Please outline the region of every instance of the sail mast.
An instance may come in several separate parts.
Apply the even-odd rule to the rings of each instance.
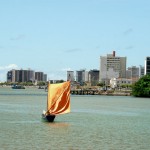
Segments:
[[[48,88],[47,92],[48,90],[47,95],[47,111],[49,111],[49,107],[51,106],[50,102],[51,104],[50,99],[50,81],[48,81],[48,85],[47,90]]]

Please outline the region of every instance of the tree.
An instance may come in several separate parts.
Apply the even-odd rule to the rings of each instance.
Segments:
[[[138,97],[150,97],[150,75],[146,75],[142,77],[133,85],[132,90],[132,95]]]
[[[101,82],[96,85],[102,87],[105,85],[103,82],[102,82]]]
[[[38,86],[45,86],[47,84],[43,81],[39,81],[41,82],[38,82]]]

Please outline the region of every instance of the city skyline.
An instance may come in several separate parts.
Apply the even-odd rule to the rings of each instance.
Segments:
[[[56,1],[50,0],[37,1],[24,0],[20,1],[16,0],[9,1],[9,0],[0,1],[0,14],[1,22],[0,27],[1,31],[0,40],[0,50],[1,54],[0,67],[0,82],[6,81],[6,74],[8,70],[15,69],[26,69],[30,68],[37,71],[41,70],[47,74],[49,79],[62,79],[66,80],[66,74],[67,70],[75,70],[83,69],[90,70],[95,69],[99,70],[100,60],[100,56],[105,56],[115,50],[117,56],[127,57],[127,67],[134,66],[144,65],[145,58],[150,56],[149,48],[150,50],[150,32],[149,28],[150,22],[150,7],[149,9],[150,1],[146,0],[133,1],[127,0],[92,0],[94,1],[86,0],[63,0],[65,1],[57,0]]]

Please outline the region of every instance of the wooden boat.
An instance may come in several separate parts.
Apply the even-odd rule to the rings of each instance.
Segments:
[[[45,111],[43,111],[42,118],[43,119],[46,121],[51,122],[53,122],[56,116],[58,115],[65,114],[70,112],[70,81],[65,81],[67,82],[52,84],[48,83],[48,87],[47,100],[47,110]]]
[[[14,85],[13,84],[12,89],[25,89],[25,87],[21,85]]]

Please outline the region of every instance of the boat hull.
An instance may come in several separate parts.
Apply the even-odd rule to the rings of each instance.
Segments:
[[[54,122],[55,116],[56,115],[46,115],[42,114],[42,119],[45,121],[50,122]]]
[[[11,87],[13,88],[11,89],[25,89],[25,87],[24,86],[16,85]]]

